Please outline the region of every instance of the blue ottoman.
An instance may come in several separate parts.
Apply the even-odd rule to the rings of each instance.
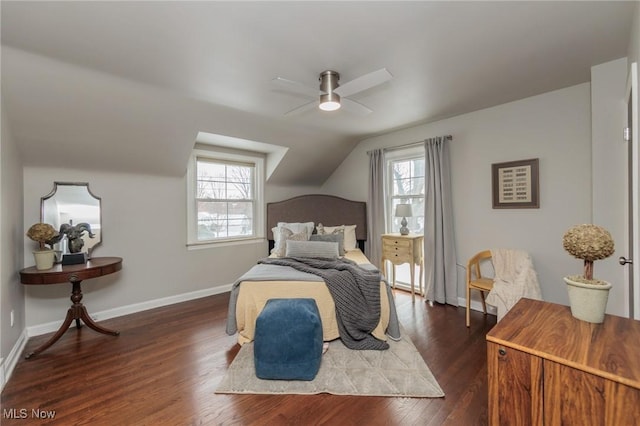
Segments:
[[[323,338],[322,325],[315,299],[269,299],[256,321],[256,326],[254,340],[254,357],[256,374],[259,379],[295,380],[313,380],[319,370],[322,354]]]

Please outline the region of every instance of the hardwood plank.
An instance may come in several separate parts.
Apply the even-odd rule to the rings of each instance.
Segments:
[[[487,375],[485,334],[495,325],[495,317],[473,311],[471,328],[465,327],[465,309],[440,305],[430,307],[419,298],[412,303],[410,293],[395,290],[398,313],[406,333],[411,337],[445,392],[446,398],[394,398],[321,395],[216,395],[214,391],[239,349],[235,337],[225,334],[228,293],[155,309],[100,322],[104,326],[122,331],[120,336],[106,336],[84,327],[79,330],[71,329],[51,348],[29,360],[20,359],[1,396],[2,424],[101,425],[127,424],[146,425],[265,425],[339,424],[344,425],[390,425],[487,424]],[[25,348],[26,354],[50,337],[45,335],[30,339]],[[53,419],[37,419],[32,416],[39,413],[45,415],[55,413]],[[21,414],[25,409],[28,420],[10,417]]]

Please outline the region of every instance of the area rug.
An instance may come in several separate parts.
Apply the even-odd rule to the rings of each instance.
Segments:
[[[418,397],[422,398],[443,397],[444,393],[418,351],[405,332],[399,341],[389,340],[390,349],[381,351],[357,351],[346,348],[340,340],[332,341],[322,359],[320,369],[315,379],[311,381],[297,381],[263,380],[256,377],[253,356],[253,343],[244,344],[229,367],[226,375],[216,390],[216,393],[251,394],[313,394],[326,393],[338,395],[376,396],[395,397]]]

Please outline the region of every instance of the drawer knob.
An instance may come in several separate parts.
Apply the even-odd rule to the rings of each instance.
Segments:
[[[506,355],[507,351],[503,348],[499,348],[499,355],[504,356]]]

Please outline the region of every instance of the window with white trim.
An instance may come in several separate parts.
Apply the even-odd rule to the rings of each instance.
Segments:
[[[423,147],[392,151],[386,154],[386,176],[388,200],[386,206],[387,228],[388,232],[399,232],[401,225],[402,217],[394,217],[397,204],[410,204],[412,208],[412,217],[407,217],[408,227],[411,233],[423,234],[424,228],[425,174],[425,157]]]
[[[264,158],[260,155],[255,156],[210,150],[198,149],[193,152],[188,171],[188,245],[211,244],[264,238],[264,206],[263,202],[264,170]]]
[[[391,150],[385,153],[386,166],[385,171],[386,195],[385,213],[387,222],[386,229],[388,233],[399,233],[401,225],[402,217],[394,217],[397,204],[411,204],[412,216],[407,218],[407,226],[412,234],[424,234],[425,176],[425,154],[422,146],[408,148]],[[395,273],[395,279],[399,287],[409,289],[411,278],[410,265],[405,263],[394,268],[390,273]],[[419,277],[417,267],[414,278],[416,284]]]

